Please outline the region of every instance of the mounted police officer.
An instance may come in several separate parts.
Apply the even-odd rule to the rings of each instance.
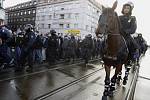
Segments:
[[[127,46],[129,51],[128,60],[127,64],[125,64],[126,71],[125,72],[125,76],[123,82],[124,85],[128,84],[127,83],[129,72],[131,68],[131,62],[134,62],[134,55],[139,52],[138,51],[139,48],[136,42],[131,36],[132,33],[133,35],[136,31],[137,27],[136,18],[135,16],[130,16],[132,15],[132,11],[134,7],[133,3],[131,2],[127,2],[129,3],[124,4],[122,10],[122,14],[124,15],[120,16],[119,17],[121,23],[120,27],[121,25],[120,30],[122,35],[126,41]],[[121,74],[120,72],[119,77]]]
[[[125,4],[124,3],[122,10],[122,14],[124,15],[120,16],[119,16],[121,24],[121,32],[126,41],[128,47],[129,53],[129,57],[128,59],[130,64],[131,59],[132,61],[133,55],[136,51],[137,49],[138,51],[138,46],[135,41],[131,36],[131,34],[134,34],[137,28],[136,17],[134,16],[130,16],[132,15],[132,11],[134,7],[133,3],[129,2]]]
[[[22,43],[22,47],[21,52],[19,64],[17,70],[16,68],[17,72],[19,70],[23,70],[26,62],[26,58],[29,66],[27,70],[28,71],[32,71],[33,67],[33,45],[36,39],[36,36],[34,32],[33,31],[33,26],[31,24],[27,24],[25,28],[25,32],[24,39]]]

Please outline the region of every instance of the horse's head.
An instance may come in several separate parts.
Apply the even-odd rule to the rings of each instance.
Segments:
[[[118,18],[117,14],[114,10],[116,9],[117,5],[117,3],[115,2],[112,8],[104,8],[101,15],[100,16],[98,24],[98,27],[96,31],[96,35],[98,36],[98,34],[114,33],[117,34],[115,33],[120,33],[118,32],[119,30],[118,24],[119,26],[118,22]]]

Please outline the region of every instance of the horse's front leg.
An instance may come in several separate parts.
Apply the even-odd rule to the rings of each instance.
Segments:
[[[105,65],[105,70],[106,74],[105,81],[104,93],[103,94],[104,96],[108,96],[108,93],[110,89],[110,69],[111,71],[110,67],[112,66],[109,66]]]
[[[120,85],[120,81],[122,80],[122,68],[123,64],[121,65],[119,70],[120,70],[118,73],[116,82],[117,82],[118,85]],[[116,71],[116,73],[117,73],[117,72]]]
[[[115,89],[117,78],[118,74],[121,72],[122,68],[122,64],[119,64],[114,67],[116,68],[114,76],[111,78],[111,83],[110,87],[109,96],[113,96],[113,92]]]

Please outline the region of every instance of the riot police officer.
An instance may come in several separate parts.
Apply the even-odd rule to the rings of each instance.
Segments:
[[[46,57],[50,65],[55,63],[57,55],[58,47],[58,36],[56,35],[56,31],[54,30],[50,30],[50,34],[52,35],[48,38],[48,46],[46,50],[46,56],[48,57]]]
[[[82,56],[85,61],[85,64],[88,64],[88,62],[91,58],[92,57],[92,53],[94,46],[94,42],[92,38],[92,36],[93,35],[89,34],[87,36],[86,35],[84,40],[83,38],[82,44],[81,48],[82,46],[82,53],[83,51]]]
[[[7,43],[9,43],[7,42],[11,39],[9,38],[12,38],[12,34],[10,30],[9,30],[5,27],[1,27],[0,30],[0,69],[2,69],[7,66],[7,67],[12,65],[14,62],[13,58],[12,60],[11,50]]]
[[[25,64],[26,62],[26,58],[29,66],[27,70],[28,71],[32,71],[33,67],[33,45],[35,41],[36,37],[36,36],[33,30],[33,26],[31,24],[27,24],[25,28],[25,32],[24,39],[23,39],[21,52],[19,64],[17,69],[16,70],[16,71],[20,70],[19,71],[24,69]]]
[[[132,11],[134,7],[133,3],[129,2],[129,3],[124,4],[122,10],[122,14],[124,15],[120,16],[119,16],[121,24],[121,32],[126,41],[129,51],[129,56],[128,60],[131,61],[133,57],[133,55],[136,51],[137,49],[138,51],[138,46],[134,40],[131,36],[131,34],[134,34],[137,28],[136,17],[134,16],[130,16],[132,15]]]

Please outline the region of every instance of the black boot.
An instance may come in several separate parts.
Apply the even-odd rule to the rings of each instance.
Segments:
[[[126,69],[125,74],[125,76],[123,80],[123,85],[126,85],[127,83],[129,72],[131,68],[131,67],[128,66]]]
[[[122,76],[122,72],[121,71],[118,75],[117,80],[116,81],[119,86],[120,84],[121,79],[122,80],[121,74]]]

